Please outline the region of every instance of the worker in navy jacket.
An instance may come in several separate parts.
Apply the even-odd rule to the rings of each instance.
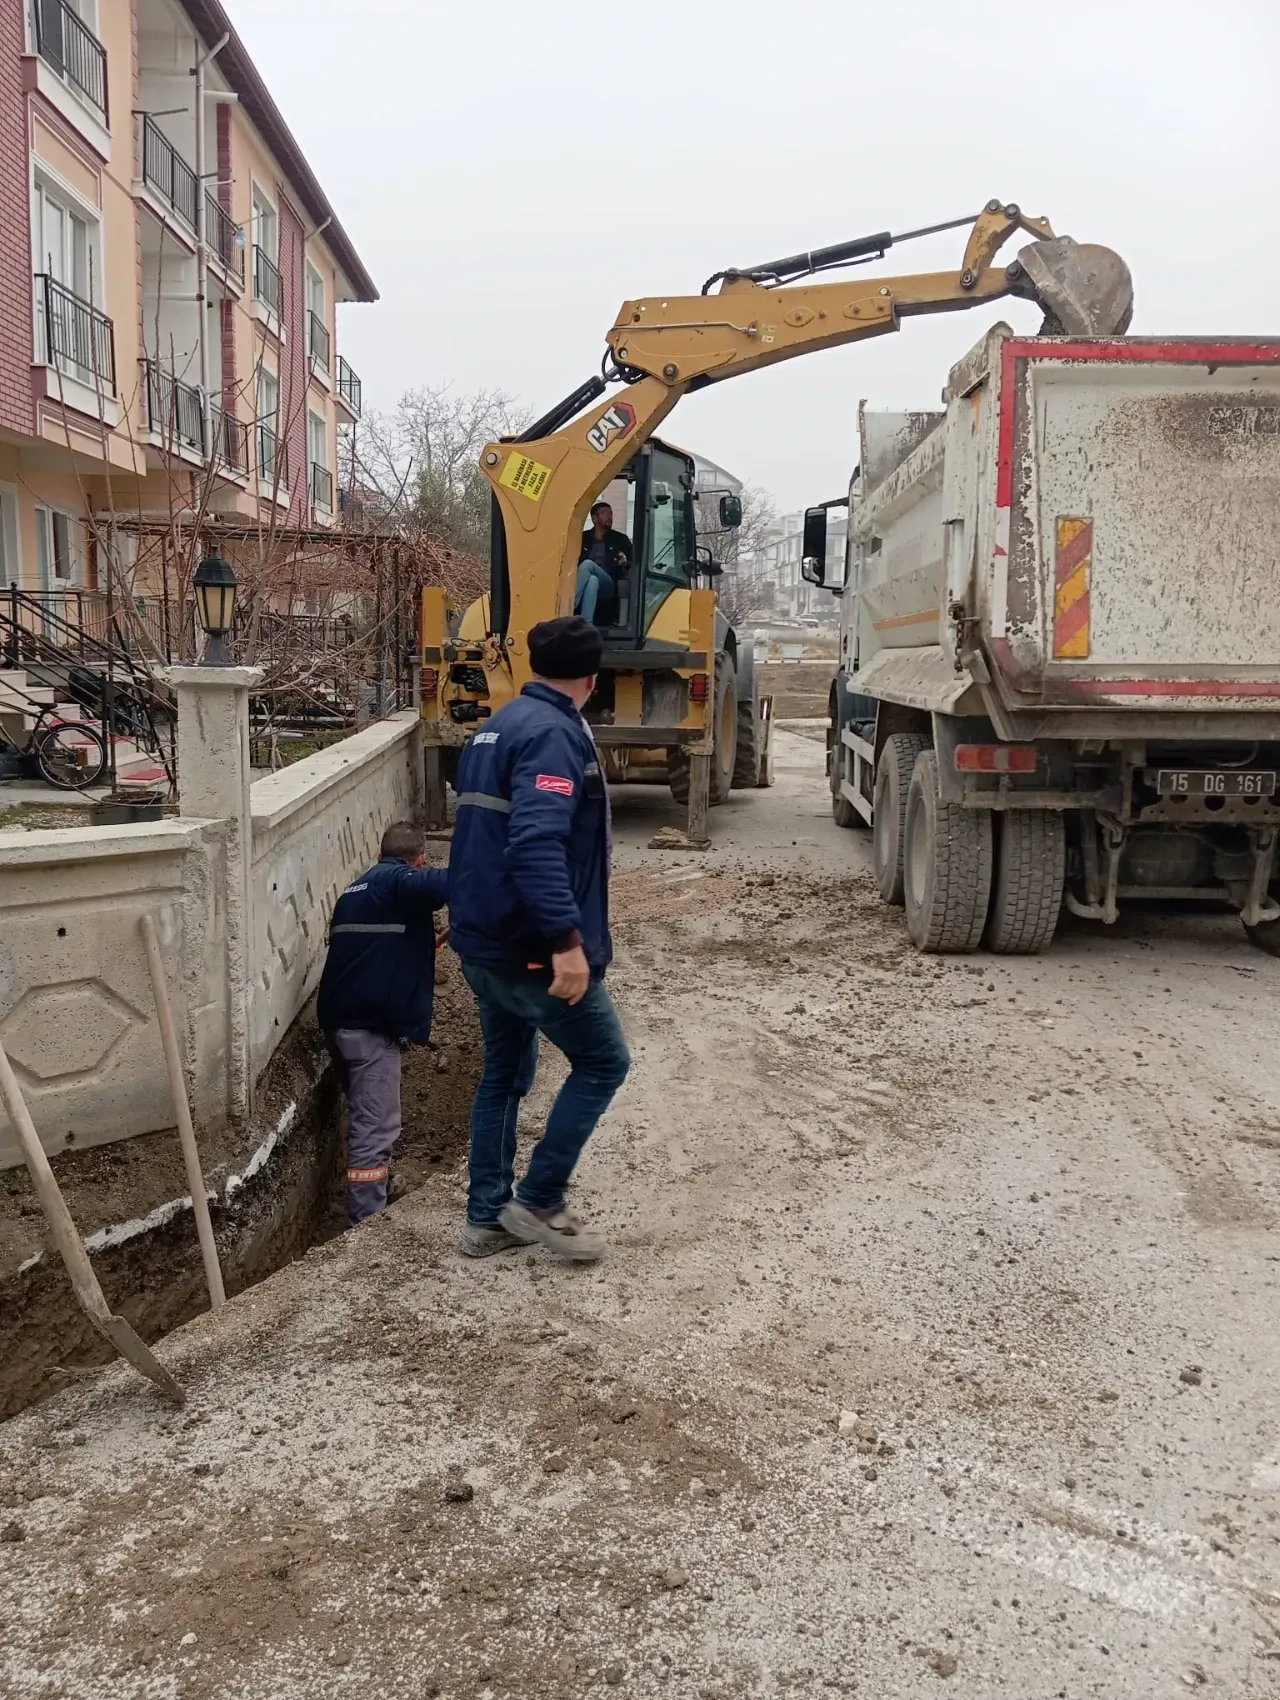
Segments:
[[[424,868],[425,840],[422,830],[408,822],[396,822],[383,833],[379,862],[346,888],[336,902],[330,927],[329,947],[318,994],[317,1014],[348,1102],[347,1222],[352,1227],[383,1210],[387,1201],[390,1153],[401,1129],[401,1045],[426,1043],[431,1029],[435,964],[434,911],[446,903],[447,871]]]
[[[601,634],[588,621],[576,616],[542,622],[528,634],[532,681],[477,732],[461,754],[457,776],[458,806],[449,867],[450,937],[478,1003],[486,1057],[471,1116],[469,1211],[460,1249],[476,1257],[519,1243],[540,1243],[564,1257],[587,1261],[600,1255],[604,1241],[565,1208],[566,1189],[581,1151],[628,1071],[630,1056],[603,978],[612,955],[607,910],[611,844],[607,790],[593,738],[581,711],[592,691],[602,654]],[[572,1066],[518,1188],[513,1190],[517,1111],[535,1076],[539,1033],[563,1051]]]

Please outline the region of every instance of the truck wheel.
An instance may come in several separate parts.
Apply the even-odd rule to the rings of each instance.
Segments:
[[[727,801],[733,781],[738,735],[738,711],[736,697],[736,675],[732,660],[725,653],[716,656],[715,675],[715,745],[712,757],[709,790],[709,804],[715,806]],[[687,805],[689,792],[689,758],[684,749],[672,751],[668,762],[670,787],[674,800]]]
[[[1265,952],[1274,956],[1280,956],[1280,920],[1261,921],[1253,926],[1245,925],[1244,930],[1250,943]]]
[[[901,906],[903,902],[903,860],[904,824],[908,793],[917,757],[931,746],[927,735],[913,733],[898,733],[887,738],[877,763],[872,819],[874,875],[885,903]]]
[[[945,802],[938,797],[937,754],[929,748],[918,755],[908,793],[904,831],[904,894],[908,931],[917,948],[926,953],[959,953],[975,950],[985,927],[992,877],[992,825],[990,812]]]
[[[991,907],[983,942],[990,951],[1003,954],[1038,954],[1052,941],[1061,908],[1065,875],[1065,831],[1062,813],[1047,810],[1005,811],[999,825]]]

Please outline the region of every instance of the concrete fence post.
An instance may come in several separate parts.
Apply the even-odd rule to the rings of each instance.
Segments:
[[[226,821],[226,919],[229,1044],[228,1112],[236,1120],[249,1117],[253,1085],[248,1002],[253,932],[252,899],[252,829],[250,791],[249,695],[265,676],[259,667],[174,666],[164,672],[176,696],[179,812],[182,817]]]

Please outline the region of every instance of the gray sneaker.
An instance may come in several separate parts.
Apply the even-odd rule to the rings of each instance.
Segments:
[[[517,1246],[523,1242],[504,1227],[485,1227],[467,1223],[464,1227],[459,1240],[458,1248],[462,1255],[473,1258],[482,1258]]]
[[[550,1217],[543,1216],[514,1200],[500,1211],[500,1220],[504,1229],[521,1243],[543,1245],[556,1256],[570,1260],[587,1262],[597,1260],[606,1249],[605,1239],[599,1232],[589,1228],[567,1209],[562,1208]]]

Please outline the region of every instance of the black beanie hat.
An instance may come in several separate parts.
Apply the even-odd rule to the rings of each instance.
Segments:
[[[589,677],[599,671],[603,655],[603,640],[597,627],[580,616],[566,616],[538,623],[530,630],[528,639],[530,663],[534,673],[548,679],[573,680]]]

